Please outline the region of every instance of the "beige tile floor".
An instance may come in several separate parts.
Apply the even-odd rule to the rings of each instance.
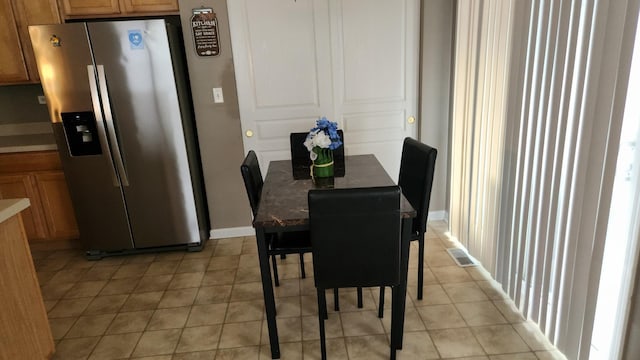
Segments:
[[[152,360],[221,359],[270,359],[270,354],[255,241],[254,237],[209,240],[201,253],[178,252],[112,257],[97,261],[86,261],[78,251],[32,252],[57,349],[54,359],[147,359]],[[444,233],[445,223],[431,222],[426,242],[424,300],[416,301],[416,243],[412,243],[403,350],[398,351],[398,359],[565,359],[545,339],[534,324],[526,321],[485,271],[478,268],[458,268],[445,251],[451,244]],[[311,256],[307,254],[305,265],[308,278],[299,279],[299,257],[291,256],[279,261],[280,287],[275,289],[282,360],[320,359],[317,311]],[[364,289],[364,308],[357,309],[355,290],[343,289],[340,294],[341,312],[330,311],[326,324],[329,359],[388,359],[389,349],[390,311],[386,310],[384,319],[377,319],[378,289]],[[326,297],[332,310],[333,295]]]

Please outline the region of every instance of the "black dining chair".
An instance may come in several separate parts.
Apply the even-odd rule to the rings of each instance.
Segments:
[[[387,286],[394,287],[400,284],[401,228],[400,199],[401,189],[397,186],[383,187],[316,190],[310,190],[308,194],[310,234],[311,238],[315,285],[317,290],[319,323],[322,359],[326,359],[326,351],[324,321],[327,317],[325,289],[351,287],[368,287]],[[395,352],[398,347],[394,342],[396,337],[391,335],[391,359],[395,359]],[[398,304],[399,291],[392,291],[392,304]],[[402,329],[392,329],[392,334]]]
[[[303,145],[309,132],[295,132],[290,134],[290,146],[292,170],[295,179],[304,179],[310,177],[310,171],[311,161],[308,149]],[[344,146],[345,142],[343,129],[336,130],[343,144],[343,145],[334,151],[334,172],[335,176],[344,176],[345,172],[345,163]],[[358,308],[363,308],[363,301],[362,288],[357,288],[357,304]],[[334,289],[334,310],[339,312],[339,294],[338,289]]]
[[[311,160],[309,156],[309,152],[304,145],[308,132],[295,132],[290,134],[290,148],[292,169],[295,179],[310,178],[310,172]],[[345,166],[344,143],[345,143],[343,130],[339,128],[338,134],[343,143],[344,144],[333,152],[334,158],[334,172],[335,176],[344,176],[345,170]]]
[[[276,259],[276,255],[295,254],[299,254],[300,258],[301,277],[306,278],[304,263],[304,253],[311,252],[310,240],[308,231],[299,231],[295,232],[286,232],[273,234],[269,234],[267,238],[267,253],[271,257],[275,286],[279,286],[279,282]],[[255,153],[252,149],[245,158],[241,166],[241,171],[249,201],[254,217],[256,216],[260,201],[263,184],[263,180],[258,160]]]
[[[399,177],[398,183],[402,190],[402,193],[416,211],[417,215],[413,222],[411,236],[411,241],[418,241],[418,280],[417,284],[418,288],[417,299],[423,299],[423,279],[424,257],[424,235],[426,231],[429,206],[431,194],[437,154],[437,149],[431,147],[414,139],[407,137],[404,141],[403,145]],[[380,292],[381,299],[385,298],[383,287]]]

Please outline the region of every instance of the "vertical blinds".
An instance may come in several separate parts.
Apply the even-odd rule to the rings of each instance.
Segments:
[[[638,14],[638,0],[483,0],[460,0],[458,4],[452,135],[452,159],[451,232],[492,274],[528,318],[537,322],[545,334],[570,358],[586,358],[588,354],[617,150],[633,40]]]

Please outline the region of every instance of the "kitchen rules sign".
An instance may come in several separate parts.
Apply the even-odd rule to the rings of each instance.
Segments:
[[[200,56],[215,56],[219,55],[219,36],[216,15],[211,8],[201,8],[192,10],[193,14],[191,18],[191,23],[196,53]]]

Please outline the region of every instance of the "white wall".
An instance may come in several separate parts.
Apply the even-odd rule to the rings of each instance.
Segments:
[[[226,4],[226,0],[181,0],[180,9],[183,29],[187,34],[185,43],[199,139],[211,222],[214,233],[229,234],[251,232],[251,221],[250,212],[239,169],[244,154],[236,89]],[[422,5],[423,28],[422,33],[421,80],[420,140],[438,149],[438,156],[430,209],[441,217],[448,208],[448,161],[450,70],[452,58],[451,50],[455,0],[423,0]],[[199,57],[195,54],[189,31],[191,10],[201,6],[212,7],[217,14],[220,32],[221,54],[216,57]],[[225,104],[215,104],[211,96],[211,87],[223,87]],[[435,220],[437,215],[429,218]]]
[[[437,149],[438,153],[435,175],[430,206],[430,213],[443,214],[448,211],[449,187],[449,150],[450,96],[451,66],[452,62],[453,25],[456,1],[450,0],[423,0],[422,5],[421,72],[420,79],[421,85],[420,128],[419,135],[421,141]],[[430,216],[430,220],[435,220],[435,216]]]
[[[240,171],[240,166],[244,156],[238,103],[226,5],[226,0],[181,0],[180,5],[181,20],[185,39],[185,45],[199,142],[212,231],[215,237],[223,237],[244,234],[232,231],[239,228],[251,233],[251,213]],[[201,57],[196,54],[190,24],[192,10],[203,6],[212,8],[217,15],[220,46],[220,55],[211,57]],[[213,87],[222,87],[224,95],[224,103],[214,103],[212,93]]]

